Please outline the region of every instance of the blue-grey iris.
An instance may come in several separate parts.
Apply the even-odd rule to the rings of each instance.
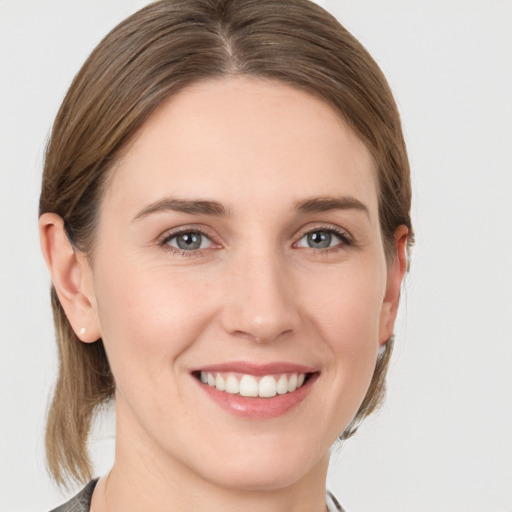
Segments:
[[[326,231],[315,231],[307,235],[307,239],[308,245],[312,248],[328,248],[331,244],[332,238],[332,234]]]
[[[176,236],[176,242],[178,247],[183,250],[192,250],[200,248],[202,239],[201,233],[189,232],[187,233],[183,233]]]

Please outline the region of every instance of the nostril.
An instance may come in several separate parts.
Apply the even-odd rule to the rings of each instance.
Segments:
[[[280,331],[267,324],[266,326],[260,325],[250,330],[233,330],[230,334],[236,337],[261,344],[272,342],[281,338],[293,335],[294,330],[290,328]]]

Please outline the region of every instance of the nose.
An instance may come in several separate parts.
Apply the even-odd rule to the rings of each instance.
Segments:
[[[291,271],[282,260],[271,251],[259,251],[259,254],[241,254],[230,267],[224,280],[224,304],[221,315],[223,329],[231,335],[259,343],[267,343],[293,334],[298,331],[301,319]]]

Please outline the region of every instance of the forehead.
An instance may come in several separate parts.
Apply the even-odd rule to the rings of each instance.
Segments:
[[[147,121],[114,169],[106,194],[110,201],[121,194],[125,207],[140,208],[140,201],[156,201],[169,194],[187,197],[211,197],[235,206],[238,199],[253,198],[255,206],[272,198],[283,203],[300,201],[304,196],[349,194],[364,202],[370,211],[377,212],[375,169],[370,153],[338,113],[323,100],[296,88],[280,82],[242,77],[235,77],[198,83],[187,88],[165,101]]]

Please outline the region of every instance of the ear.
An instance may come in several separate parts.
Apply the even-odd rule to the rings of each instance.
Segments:
[[[73,329],[78,338],[84,342],[94,342],[100,338],[100,331],[97,319],[95,301],[93,290],[91,269],[85,255],[75,250],[69,241],[65,232],[63,219],[55,213],[45,213],[39,217],[39,228],[41,249],[52,278],[53,283],[60,302]]]
[[[397,228],[394,237],[394,252],[393,259],[389,266],[387,274],[387,284],[386,291],[381,311],[379,331],[379,345],[383,345],[392,337],[399,304],[401,286],[407,267],[407,250],[408,228],[402,225]]]

